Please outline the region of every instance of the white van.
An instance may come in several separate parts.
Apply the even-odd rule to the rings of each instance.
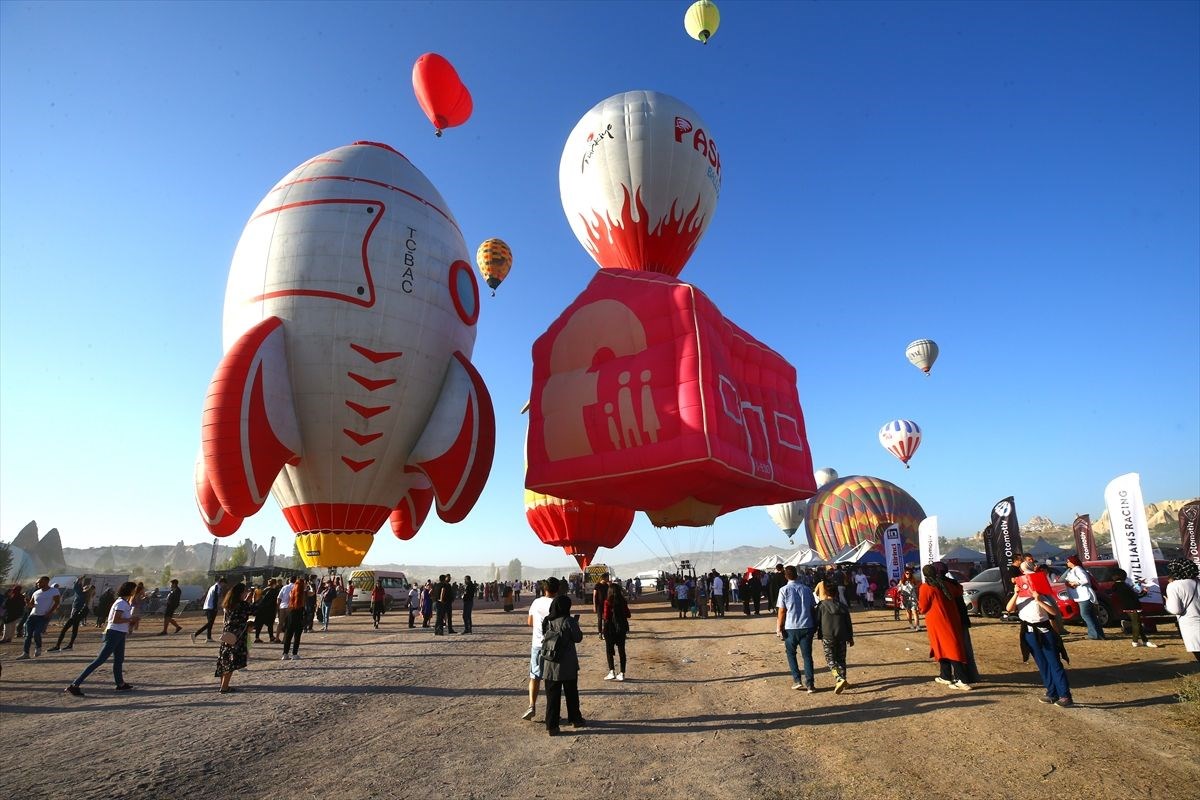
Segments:
[[[355,592],[352,608],[370,608],[370,596],[376,581],[380,583],[386,595],[384,610],[407,608],[408,594],[410,584],[405,574],[400,571],[390,571],[362,569],[353,571],[350,577],[350,583],[354,586]]]

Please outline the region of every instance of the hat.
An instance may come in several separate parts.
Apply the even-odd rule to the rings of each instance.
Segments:
[[[1167,566],[1167,571],[1171,578],[1178,580],[1189,579],[1195,579],[1200,573],[1200,569],[1194,561],[1180,557],[1169,562]]]

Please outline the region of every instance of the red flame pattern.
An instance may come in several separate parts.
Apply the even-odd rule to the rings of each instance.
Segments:
[[[642,200],[640,187],[634,196],[639,221],[634,221],[629,188],[622,185],[624,197],[619,221],[613,220],[606,212],[603,217],[593,209],[594,223],[581,215],[590,239],[588,250],[601,268],[618,268],[663,273],[676,278],[693,253],[704,230],[704,217],[698,215],[701,201],[700,197],[686,216],[676,216],[676,203],[672,203],[671,210],[651,227],[649,214]]]

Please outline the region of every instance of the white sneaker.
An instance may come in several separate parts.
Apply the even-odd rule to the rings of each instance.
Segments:
[[[1159,647],[1160,646],[1151,641],[1148,641],[1144,643],[1144,647],[1155,648]]]
[[[616,676],[615,680],[619,682],[623,682],[625,679],[624,673],[618,673]]]
[[[604,678],[604,680],[614,680],[616,676],[616,671],[610,670]]]
[[[973,689],[970,685],[960,681],[955,681],[950,684],[954,688],[966,691]]]
[[[1142,646],[1142,643],[1139,642],[1135,640],[1131,643],[1134,648]]]
[[[292,660],[300,660],[300,655],[297,653],[291,655]]]
[[[800,690],[804,688],[803,684],[798,682],[792,685],[792,689],[795,690]]]
[[[944,685],[949,686],[953,685],[953,681],[937,676],[934,680],[936,683]]]
[[[285,661],[290,660],[291,656],[287,653],[283,653],[281,657],[280,661]]]

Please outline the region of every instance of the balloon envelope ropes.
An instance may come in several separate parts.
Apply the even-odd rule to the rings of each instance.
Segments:
[[[633,510],[619,507],[560,498],[525,490],[526,519],[531,528],[544,544],[560,547],[577,561],[581,570],[586,570],[599,548],[613,548],[619,545],[631,528],[635,514]]]
[[[922,440],[922,433],[918,424],[910,420],[894,420],[885,424],[880,430],[878,436],[881,445],[895,456],[908,468],[908,462],[915,453]]]
[[[920,339],[912,342],[907,346],[905,354],[907,359],[915,366],[929,376],[931,369],[938,357],[939,351],[938,345],[931,339]]]
[[[692,254],[713,217],[721,184],[721,159],[710,129],[693,109],[674,97],[653,91],[629,91],[609,97],[587,112],[567,137],[559,166],[560,195],[566,217],[577,239],[600,267],[654,271],[677,277]]]
[[[437,190],[404,156],[384,144],[359,142],[311,158],[288,174],[268,192],[247,222],[230,265],[223,321],[225,352],[210,383],[201,420],[202,457],[195,474],[196,498],[206,525],[215,535],[230,534],[244,518],[257,512],[271,492],[297,536],[301,556],[309,567],[360,565],[376,533],[392,515],[393,528],[402,538],[413,534],[432,504],[447,523],[463,520],[478,499],[490,470],[494,448],[494,413],[485,384],[470,360],[480,308],[479,289],[461,231]]]
[[[418,58],[413,67],[412,78],[413,87],[418,103],[435,129],[435,135],[441,137],[444,129],[461,125],[469,119],[473,110],[473,102],[470,94],[452,64],[441,55],[434,53],[426,53]]]
[[[810,545],[826,560],[865,539],[875,540],[880,524],[894,522],[899,526],[906,549],[917,546],[918,525],[926,516],[920,504],[900,487],[883,479],[867,476],[848,476],[826,484],[809,500],[805,523]]]

